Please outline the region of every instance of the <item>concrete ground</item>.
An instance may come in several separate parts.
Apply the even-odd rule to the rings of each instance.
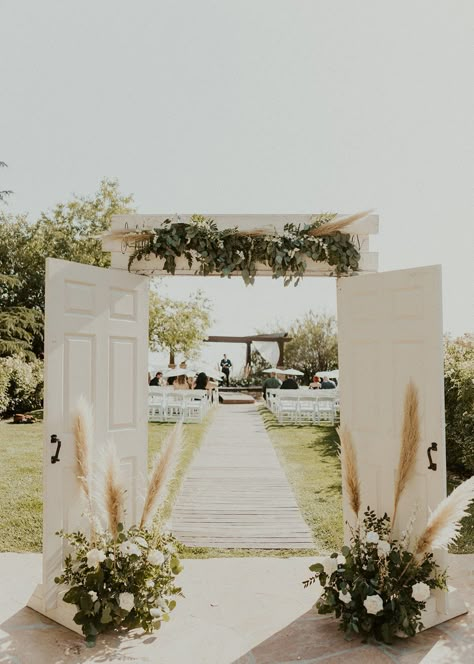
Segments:
[[[315,559],[301,558],[228,558],[184,561],[185,569],[179,580],[187,596],[180,600],[170,622],[154,635],[145,635],[138,630],[129,634],[102,637],[94,648],[88,649],[81,637],[48,620],[24,606],[40,577],[41,557],[37,554],[7,554],[0,554],[0,662],[15,664],[73,664],[85,662],[179,664],[336,664],[341,662],[371,664],[397,662],[401,664],[436,663],[443,664],[468,664],[474,661],[473,576],[474,556],[452,556],[452,582],[460,588],[469,605],[470,613],[426,631],[412,639],[399,640],[393,647],[365,645],[358,640],[346,642],[333,619],[317,615],[312,608],[316,595],[314,589],[303,589],[300,581],[308,576],[307,566]]]

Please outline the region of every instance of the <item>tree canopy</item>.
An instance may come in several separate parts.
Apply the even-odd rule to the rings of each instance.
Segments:
[[[151,350],[157,351],[162,350],[168,350],[170,354],[170,364],[175,364],[175,355],[180,352],[187,359],[192,359],[196,357],[211,324],[211,308],[209,300],[205,298],[200,290],[190,295],[187,301],[179,301],[159,295],[151,290],[150,295],[149,320],[149,341]]]
[[[310,311],[294,322],[289,332],[292,341],[285,345],[285,365],[298,369],[304,373],[304,380],[309,381],[316,372],[330,370],[338,367],[337,327],[335,316],[319,314]]]

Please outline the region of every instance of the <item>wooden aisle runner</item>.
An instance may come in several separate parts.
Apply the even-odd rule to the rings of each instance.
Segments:
[[[293,494],[269,437],[255,405],[220,405],[200,449],[190,467],[172,515],[172,530],[180,541],[190,546],[229,548],[279,549],[300,549],[313,548],[314,544],[311,533],[300,512]]]

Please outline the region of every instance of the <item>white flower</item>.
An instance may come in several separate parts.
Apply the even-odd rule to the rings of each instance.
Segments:
[[[430,594],[430,587],[423,582],[419,582],[412,586],[412,596],[416,601],[423,602],[429,598]]]
[[[376,614],[383,610],[383,600],[379,595],[375,594],[376,595],[371,595],[367,597],[364,601],[364,605],[366,609],[368,614]]]
[[[173,554],[176,552],[176,548],[173,543],[168,543],[165,547],[166,551],[171,554]]]
[[[350,592],[346,591],[344,594],[342,590],[340,591],[339,592],[339,599],[346,604],[347,604],[351,601],[352,597]]]
[[[124,592],[119,594],[119,604],[120,608],[128,612],[130,612],[134,607],[134,595],[128,592]]]
[[[93,602],[97,601],[98,597],[97,593],[95,591],[91,590],[88,594],[89,594]]]
[[[134,538],[134,541],[141,546],[145,548],[148,548],[148,544],[146,540],[142,537],[138,536]]]
[[[379,541],[379,536],[377,532],[373,531],[369,531],[366,535],[366,543],[372,544],[377,544]]]
[[[115,559],[115,557],[113,553],[110,553],[109,556],[110,560],[114,561]]]
[[[391,546],[389,542],[384,540],[380,540],[378,543],[377,550],[379,556],[386,556],[390,552]]]
[[[148,579],[145,584],[147,588],[153,588],[155,585],[154,581],[150,579]]]
[[[153,607],[154,608],[150,608],[150,615],[154,618],[158,618],[161,616],[161,612],[160,609]]]
[[[128,540],[121,543],[119,547],[121,554],[126,556],[129,555],[134,555],[141,556],[141,551],[137,544],[129,540]]]
[[[165,559],[163,553],[157,549],[153,549],[149,551],[147,558],[148,562],[153,565],[158,566],[158,565],[162,565]]]
[[[95,548],[89,551],[86,555],[88,567],[93,568],[97,566],[100,562],[104,561],[106,557],[104,552]]]
[[[331,576],[333,572],[337,570],[337,562],[336,558],[334,558],[327,556],[322,562],[322,566],[323,564],[324,571],[328,576],[329,577]]]
[[[168,607],[165,601],[161,598],[159,598],[156,603],[158,607],[160,607],[162,610],[166,610]]]
[[[339,554],[336,560],[338,565],[345,565],[346,561],[346,557],[341,554]]]

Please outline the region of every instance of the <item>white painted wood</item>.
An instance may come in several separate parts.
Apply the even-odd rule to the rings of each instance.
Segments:
[[[111,252],[112,268],[128,270],[128,260],[133,251],[133,240],[130,240],[128,247],[126,240],[113,234],[124,231],[148,230],[158,227],[167,219],[175,221],[189,222],[192,215],[176,215],[172,214],[152,215],[115,215],[112,219],[110,234],[105,234],[102,239],[103,250]],[[309,214],[283,215],[248,214],[220,215],[209,215],[220,229],[238,227],[244,231],[257,228],[271,232],[282,232],[285,224],[289,222],[300,224],[309,223],[314,215]],[[378,253],[370,251],[370,235],[378,233],[379,221],[378,215],[370,215],[354,223],[347,229],[354,237],[359,246],[361,257],[359,267],[359,273],[370,273],[378,271]],[[131,271],[139,274],[159,276],[169,274],[163,271],[163,260],[152,257],[132,264]],[[332,268],[324,263],[317,263],[309,260],[305,276],[334,276]],[[193,276],[196,272],[198,265],[188,266],[184,258],[177,260],[176,276]],[[272,276],[272,271],[264,264],[257,269],[257,276]],[[221,276],[216,273],[208,276]],[[231,276],[239,276],[238,272]]]
[[[341,424],[351,431],[357,453],[363,510],[369,505],[380,515],[393,513],[395,474],[398,465],[405,389],[409,379],[413,380],[419,391],[421,439],[415,474],[408,484],[400,503],[395,529],[398,534],[403,530],[416,503],[419,507],[412,537],[420,533],[426,524],[429,513],[446,496],[446,465],[444,423],[443,358],[441,265],[364,276],[338,281],[338,318]],[[437,615],[425,621],[432,625],[464,612],[447,602],[447,593],[438,593],[436,605]],[[429,470],[427,450],[433,441],[439,448],[433,455],[438,470]],[[343,500],[345,522],[355,523],[344,491]],[[440,552],[437,556],[442,567],[446,564],[446,556]]]
[[[130,272],[149,276],[165,276],[170,274],[163,269],[164,260],[157,258],[152,257],[139,261],[135,261],[130,268]],[[305,272],[305,277],[318,276],[334,276],[334,268],[326,263],[315,262],[311,260],[307,260],[307,268]],[[378,254],[374,252],[361,253],[361,259],[359,264],[360,272],[368,272],[370,273],[378,271]],[[176,276],[199,276],[198,271],[199,267],[198,263],[194,263],[190,268],[184,256],[176,259]],[[128,270],[129,253],[124,254],[115,252],[112,255],[112,266],[117,269]],[[272,277],[273,273],[269,266],[262,264],[257,264],[257,272],[256,276],[268,277]],[[237,271],[233,273],[231,278],[240,277],[240,272]],[[222,276],[218,273],[213,273],[207,276],[218,277]]]
[[[45,363],[45,414],[43,471],[44,493],[43,560],[43,582],[31,602],[32,607],[61,622],[62,611],[54,578],[60,573],[66,545],[55,533],[62,528],[69,532],[87,525],[82,514],[84,510],[76,477],[71,415],[81,394],[93,404],[96,448],[92,460],[97,464],[101,450],[108,440],[116,446],[127,495],[127,522],[138,520],[147,460],[147,380],[148,279],[122,271],[100,268],[47,258],[46,277]],[[55,433],[62,441],[59,463],[51,464],[51,456],[55,449],[49,439]],[[70,625],[70,616],[64,618],[64,624]]]

